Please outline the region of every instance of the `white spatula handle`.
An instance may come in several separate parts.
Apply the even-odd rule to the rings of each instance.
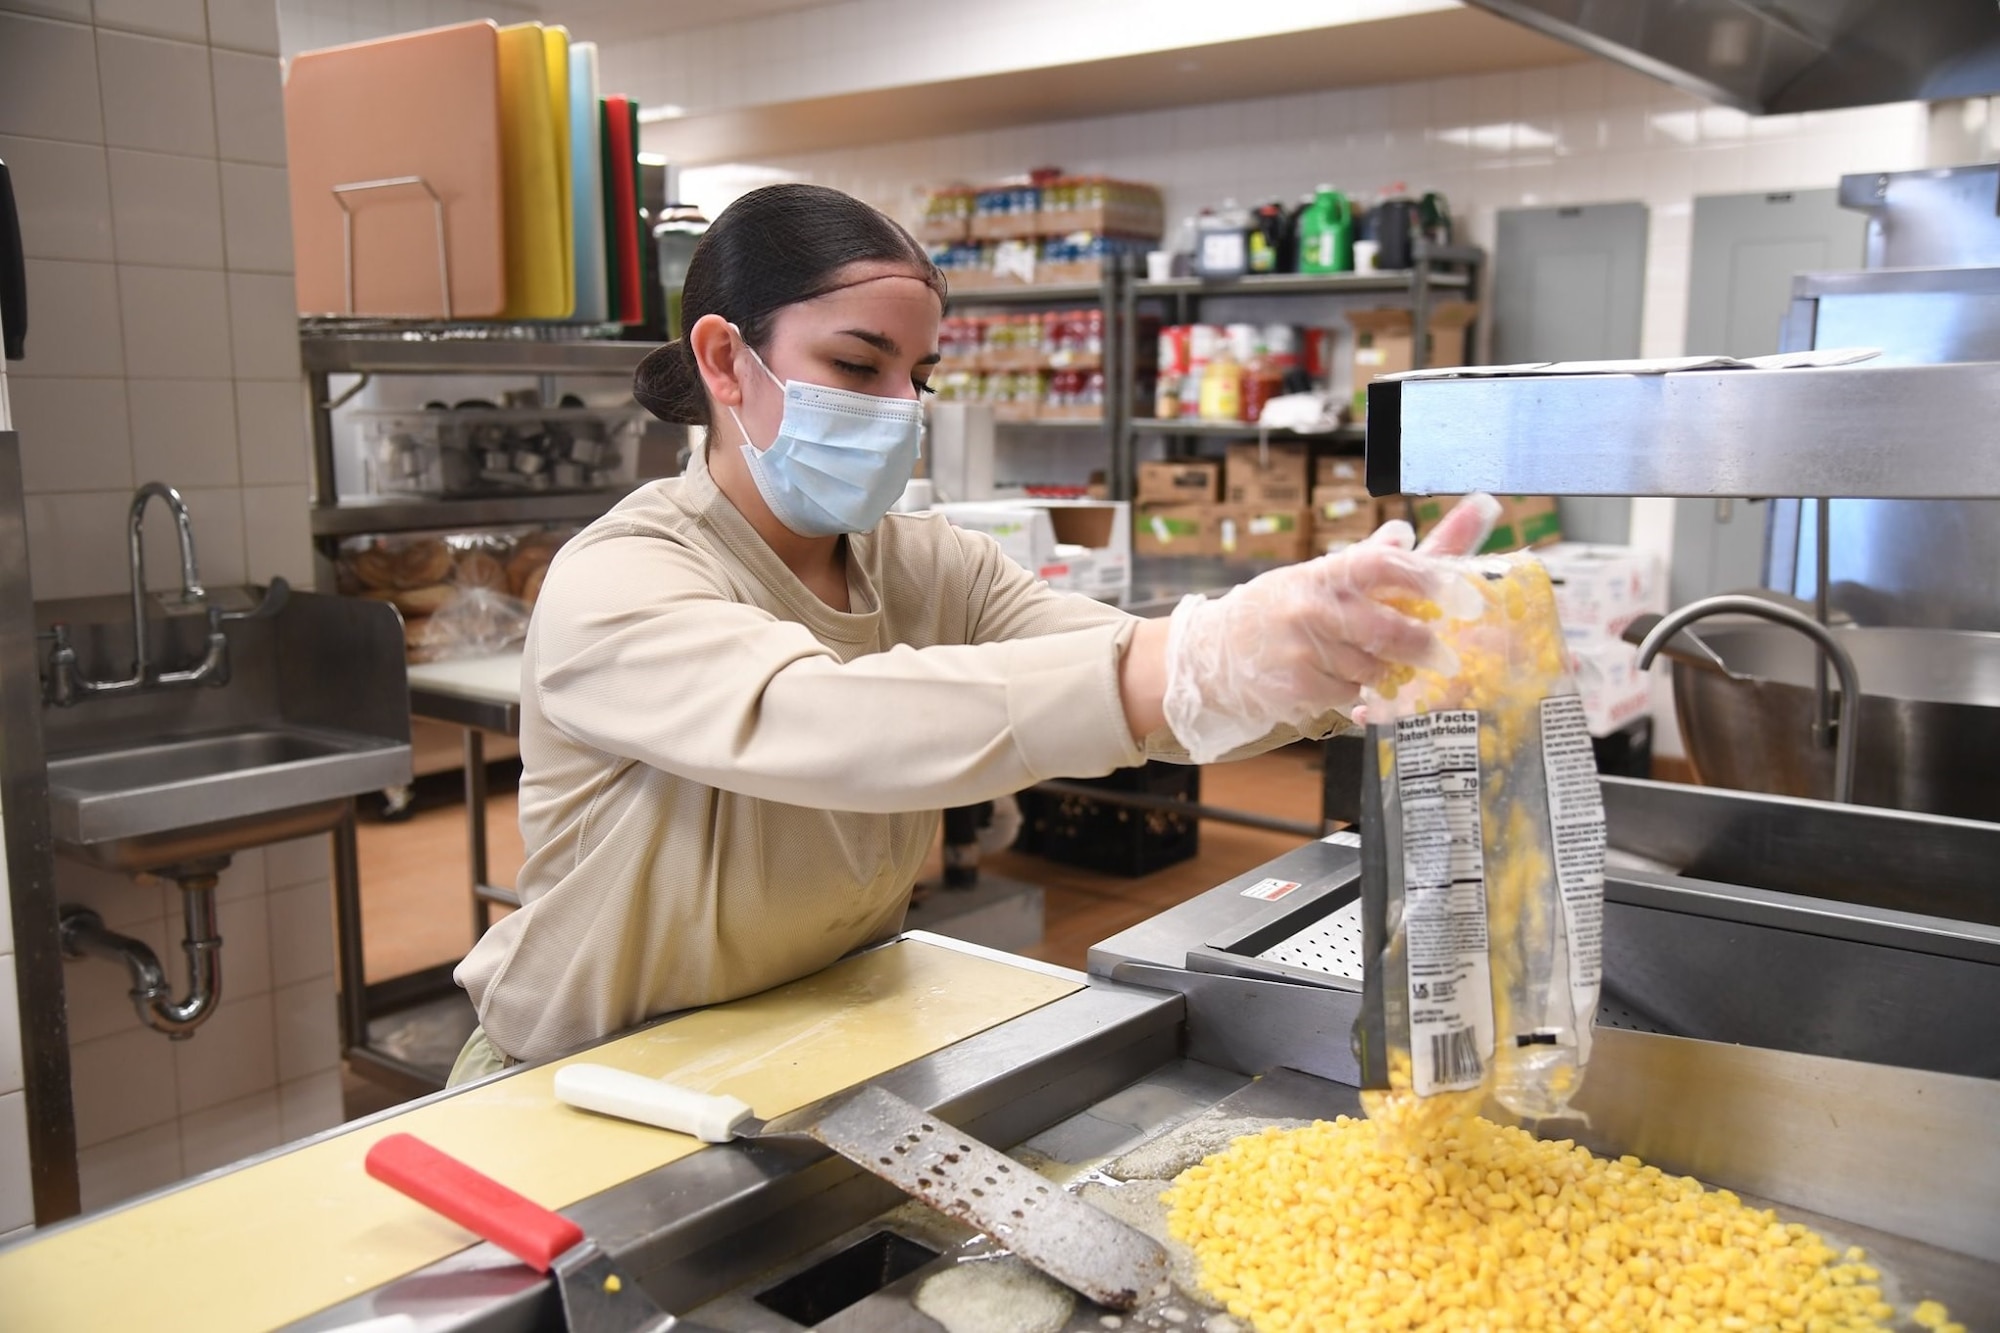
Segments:
[[[557,1070],[553,1087],[558,1100],[570,1106],[692,1135],[708,1143],[728,1142],[754,1114],[751,1106],[734,1097],[702,1093],[619,1069],[585,1063],[568,1065]]]

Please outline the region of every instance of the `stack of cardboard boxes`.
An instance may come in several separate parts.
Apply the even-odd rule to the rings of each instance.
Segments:
[[[1244,442],[1230,445],[1224,461],[1198,460],[1141,463],[1137,480],[1137,512],[1134,523],[1134,549],[1136,554],[1220,556],[1237,560],[1271,562],[1301,561],[1311,553],[1310,464],[1305,444]]]
[[[1551,576],[1559,617],[1592,735],[1607,736],[1650,710],[1650,691],[1647,675],[1637,668],[1637,648],[1621,639],[1624,630],[1638,615],[1665,613],[1667,584],[1662,561],[1653,554],[1626,546],[1561,543],[1537,552]]]
[[[1452,497],[1370,497],[1365,485],[1362,459],[1322,458],[1314,466],[1303,443],[1243,442],[1229,445],[1225,461],[1191,460],[1142,463],[1138,469],[1133,551],[1140,555],[1197,555],[1259,561],[1295,561],[1340,550],[1369,536],[1381,523],[1400,518],[1411,522],[1421,537],[1429,532],[1456,501]],[[1559,542],[1561,531],[1555,500],[1550,497],[1502,496],[1503,513],[1485,549],[1494,552]]]

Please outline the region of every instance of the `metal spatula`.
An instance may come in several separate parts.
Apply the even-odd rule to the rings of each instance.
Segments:
[[[711,1143],[738,1138],[809,1137],[935,1208],[985,1232],[1023,1260],[1108,1309],[1127,1310],[1156,1292],[1167,1280],[1166,1255],[1153,1240],[909,1102],[874,1086],[861,1086],[769,1122],[755,1118],[751,1107],[736,1098],[704,1094],[621,1070],[586,1064],[564,1066],[554,1077],[556,1096],[567,1105],[689,1134]]]

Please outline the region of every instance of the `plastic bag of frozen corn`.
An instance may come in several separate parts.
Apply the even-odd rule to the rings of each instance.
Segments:
[[[1363,852],[1364,998],[1354,1037],[1370,1117],[1404,1125],[1474,1113],[1488,1095],[1517,1116],[1532,1120],[1563,1115],[1580,1084],[1589,1055],[1600,980],[1604,818],[1590,736],[1565,651],[1548,574],[1529,553],[1457,561],[1482,607],[1472,619],[1438,618],[1439,632],[1459,658],[1455,673],[1404,670],[1365,698],[1369,735],[1364,773]]]

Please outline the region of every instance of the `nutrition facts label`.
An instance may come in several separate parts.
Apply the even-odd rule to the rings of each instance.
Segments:
[[[1588,1058],[1601,977],[1603,872],[1605,863],[1605,819],[1595,759],[1581,698],[1573,695],[1543,699],[1541,706],[1542,742],[1552,845],[1568,943],[1568,967],[1580,1059]]]
[[[1396,780],[1402,818],[1410,1041],[1415,1089],[1419,1095],[1478,1087],[1494,1044],[1480,801],[1479,714],[1470,710],[1448,710],[1401,719],[1396,724]]]

